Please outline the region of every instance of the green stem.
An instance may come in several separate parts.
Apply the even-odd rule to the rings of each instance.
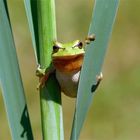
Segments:
[[[41,111],[42,125],[43,139],[46,140],[63,140],[63,130],[62,111],[61,100],[60,87],[59,87],[54,75],[49,78],[45,87],[40,90],[40,97]],[[40,58],[40,62],[41,68],[47,68],[50,66],[51,62],[51,57],[53,42],[54,41],[56,40],[56,29],[55,10],[55,5],[54,0],[39,0],[41,1],[37,1],[38,20],[39,38],[39,46]]]
[[[55,5],[54,0],[40,0],[42,1],[37,1],[38,11],[38,18],[39,28],[38,26],[39,30],[39,37],[40,53],[40,62],[42,67],[48,67],[50,64],[51,60],[51,56],[53,41],[56,40],[56,28],[55,11]]]

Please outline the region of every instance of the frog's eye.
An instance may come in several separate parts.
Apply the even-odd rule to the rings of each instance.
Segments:
[[[83,47],[83,43],[82,42],[78,42],[78,44],[76,46],[80,49],[84,48]]]
[[[57,51],[61,48],[57,45],[54,45],[53,48],[53,53],[59,52]]]

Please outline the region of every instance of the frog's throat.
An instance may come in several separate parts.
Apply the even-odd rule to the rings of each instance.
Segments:
[[[53,57],[53,64],[57,71],[58,70],[61,72],[68,73],[73,71],[80,70],[83,62],[84,54],[80,54],[76,55],[70,56],[57,57]]]

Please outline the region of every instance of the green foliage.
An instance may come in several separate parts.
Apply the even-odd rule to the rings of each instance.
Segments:
[[[2,89],[2,93],[4,101],[8,119],[12,137],[13,140],[33,140],[32,132],[26,103],[24,93],[24,91],[21,79],[18,63],[17,58],[14,41],[13,42],[13,37],[12,33],[11,28],[6,1],[1,0],[0,3],[0,66],[0,82]]]
[[[49,68],[51,64],[51,57],[53,41],[57,40],[56,39],[56,33],[55,12],[55,7],[54,0],[35,1],[33,0],[25,0],[26,13],[27,13],[29,23],[32,36],[33,45],[37,44],[34,46],[35,54],[39,54],[36,56],[38,61],[41,66],[41,68]],[[48,80],[44,88],[40,89],[40,95],[41,111],[42,123],[43,139],[46,140],[63,140],[63,126],[62,115],[61,98],[60,89],[58,84],[54,76],[51,76]],[[37,38],[36,36],[37,33]]]
[[[108,42],[112,29],[118,7],[118,0],[111,1],[109,0],[102,0],[102,2],[99,0],[95,0],[95,4],[93,14],[89,31],[89,35],[95,34],[96,38],[95,42],[87,46],[86,53],[84,59],[84,63],[81,72],[80,80],[78,90],[78,95],[76,104],[76,108],[73,126],[71,138],[71,140],[77,140],[80,134],[81,129],[82,127],[91,103],[93,98],[94,93],[93,93],[92,89],[93,85],[95,85],[97,81],[96,77],[100,74],[104,58],[104,57],[107,47]]]
[[[117,12],[118,1],[103,1],[102,3],[97,0],[95,2],[94,19],[94,23],[93,21],[93,17],[92,20],[91,25],[89,31],[89,35],[95,33],[97,38],[93,48],[93,43],[89,46],[86,52],[84,63],[81,74],[81,78],[78,91],[78,95],[75,115],[73,127],[71,139],[74,140],[78,139],[80,132],[82,126],[90,104],[92,100],[91,101],[93,94],[91,88],[95,83],[96,85],[96,75],[99,75],[100,73],[104,57],[107,46],[108,41],[112,28],[113,22],[115,18],[116,10]],[[34,33],[35,31],[38,35],[39,39],[39,48],[37,54],[39,53],[40,63],[43,69],[49,66],[51,62],[51,49],[52,43],[56,38],[55,19],[54,6],[54,2],[52,1],[48,1],[38,2],[32,6],[31,5],[33,5],[32,0],[31,2],[30,8],[27,8],[27,14],[32,12],[32,14],[29,14],[28,18],[30,26],[30,30],[35,37]],[[43,108],[46,108],[45,106],[46,102],[42,102],[42,112],[43,116],[47,117],[48,116],[43,113],[46,109],[43,112]],[[85,80],[81,80],[87,78],[87,71],[90,72],[90,76],[88,82]],[[45,96],[45,90],[41,90],[42,95],[42,100]],[[47,129],[43,128],[45,134],[44,139],[50,133],[46,133]],[[38,28],[38,32],[36,32],[36,29],[34,25],[38,25],[37,28]],[[48,89],[50,88],[51,91],[52,86],[49,87],[49,85],[47,82]],[[38,23],[35,19],[34,16],[38,18]],[[91,65],[91,59],[95,60]],[[91,67],[95,69],[91,72]],[[45,126],[44,122],[46,121],[42,122],[43,126]],[[34,12],[38,10],[38,13]],[[32,15],[32,19],[31,21],[31,16],[29,15]],[[35,24],[32,23],[33,20]],[[54,136],[50,137],[52,139],[53,137]],[[27,7],[28,7],[27,3],[26,2]],[[35,7],[36,5],[36,9],[35,11]],[[33,42],[37,42],[35,41],[33,40]]]
[[[38,20],[37,15],[37,1],[25,0],[24,0],[25,4],[26,11],[29,25],[30,30],[33,44],[34,51],[36,59],[37,64],[38,63],[40,62],[39,49],[39,44],[38,29],[38,23],[37,18]]]
[[[136,140],[140,139],[139,133],[140,113],[140,101],[139,86],[140,72],[140,59],[139,55],[140,49],[139,45],[140,27],[139,29],[140,21],[139,15],[140,11],[140,1],[138,0],[135,1],[129,0],[126,1],[120,1],[119,9],[115,26],[113,29],[113,35],[111,36],[110,47],[108,50],[103,69],[104,78],[94,98],[94,101],[86,119],[86,122],[83,128],[80,136],[80,140],[90,140],[94,139],[99,140]],[[38,82],[37,78],[33,78],[35,69],[34,60],[30,39],[30,35],[28,31],[23,2],[23,0],[8,0],[8,7],[10,11],[10,18],[11,20],[19,58],[19,62],[21,62],[22,74],[27,94],[27,98],[29,102],[28,109],[29,107],[30,114],[32,121],[32,127],[34,131],[34,139],[41,140],[40,129],[40,122],[39,118],[40,116],[38,106],[38,95],[35,90],[37,82]],[[66,0],[62,0],[60,1],[56,1],[57,19],[57,25],[58,41],[68,42],[74,39],[84,39],[86,34],[91,15],[92,1],[78,0],[71,0],[70,6]],[[65,126],[65,136],[66,140],[69,138],[70,129],[71,125],[71,119],[74,106],[74,100],[63,96],[63,106]],[[3,107],[3,103],[0,94],[0,108],[1,112],[0,121],[0,126],[1,130],[0,137],[1,140],[11,140],[9,133],[5,116],[5,112]],[[66,12],[63,10],[66,9]],[[1,65],[0,68],[1,71]]]
[[[111,34],[113,24],[117,10],[118,4],[118,0],[113,1],[105,0],[101,3],[99,0],[95,0],[94,12],[91,23],[89,31],[89,35],[94,33],[96,36],[96,40],[93,48],[93,42],[87,47],[79,84],[77,101],[71,137],[71,140],[77,140],[80,134],[81,129],[93,97],[92,87],[96,84],[96,76],[100,74],[110,34]],[[5,102],[8,115],[13,138],[19,139],[23,137],[26,139],[33,139],[31,128],[28,115],[27,108],[25,101],[24,93],[17,61],[15,50],[13,49],[14,47],[9,20],[8,12],[6,4],[6,0],[5,2],[0,4],[4,6],[0,9],[4,9],[5,19],[8,24],[4,25],[2,21],[1,28],[8,25],[8,28],[2,29],[5,34],[6,38],[3,39],[2,33],[1,46],[7,46],[8,49],[2,47],[1,56],[2,60],[3,67],[0,71],[0,75],[3,92],[4,102]],[[56,30],[55,11],[55,7],[54,0],[35,1],[33,0],[25,0],[25,5],[30,29],[32,36],[33,45],[36,58],[36,62],[41,65],[41,68],[49,68],[51,64],[51,56],[53,41],[57,40],[56,39]],[[42,125],[43,139],[46,140],[64,140],[63,131],[62,110],[60,88],[53,74],[48,80],[44,88],[40,89],[41,116],[42,120]],[[19,108],[16,107],[18,114],[14,119],[13,116],[11,106],[15,106],[19,105]],[[22,127],[17,123],[17,130],[13,124],[17,120],[21,123]],[[15,96],[8,96],[7,93],[12,92],[10,91],[14,92]],[[19,134],[23,126],[24,130],[19,137],[15,134]],[[15,85],[10,86],[13,79],[16,79]],[[5,79],[5,73],[11,80],[8,79],[8,83]],[[89,76],[87,81],[82,79],[87,79],[87,71]],[[24,132],[28,132],[25,137]],[[14,56],[9,54],[11,51]],[[4,53],[8,54],[8,58]],[[10,41],[5,40],[10,38]],[[8,42],[11,42],[10,47]],[[27,111],[27,116],[24,115]],[[97,61],[91,61],[92,59]],[[10,66],[10,72],[8,71]],[[19,93],[21,93],[19,98]],[[8,75],[12,75],[11,77]]]

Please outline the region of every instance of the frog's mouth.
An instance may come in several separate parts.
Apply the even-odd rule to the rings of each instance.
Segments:
[[[57,70],[62,71],[60,72],[64,72],[66,73],[78,70],[80,70],[81,67],[83,62],[84,53],[80,53],[82,54],[73,55],[63,56],[56,56],[52,58],[53,60],[53,64]]]

